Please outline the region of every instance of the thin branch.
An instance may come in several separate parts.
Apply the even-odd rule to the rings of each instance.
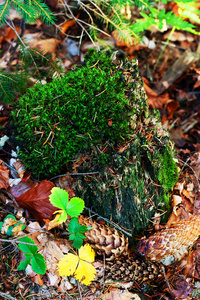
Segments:
[[[78,25],[79,23],[79,25],[88,36],[94,45],[95,45],[95,43],[91,36],[90,35],[81,23],[78,18],[75,17],[72,11],[66,1],[64,1],[65,4],[67,8],[71,15],[77,23]]]
[[[6,293],[0,292],[0,296],[4,297],[4,299],[17,300],[17,298],[15,298]]]
[[[67,176],[79,176],[90,175],[99,174],[99,172],[90,172],[86,173],[69,173],[56,176],[48,180],[50,180],[50,181],[60,177]]]
[[[0,239],[1,242],[10,242],[12,244],[17,244],[15,243],[20,244],[22,244],[34,246],[40,246],[40,244],[37,244],[33,243],[35,244],[31,243],[23,242],[15,239],[11,240],[7,239]],[[20,238],[22,238],[21,236]]]
[[[118,229],[118,230],[122,232],[128,236],[132,237],[131,236],[133,235],[122,228],[118,225],[108,219],[101,216],[100,215],[89,208],[85,207],[85,209],[86,209],[90,212],[88,213],[93,213],[95,215],[99,217],[110,224],[114,227]]]

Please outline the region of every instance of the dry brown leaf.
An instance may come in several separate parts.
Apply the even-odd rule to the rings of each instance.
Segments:
[[[30,42],[30,46],[33,48],[38,48],[43,54],[50,53],[52,54],[52,59],[55,60],[56,58],[56,53],[57,45],[61,43],[61,41],[57,39],[53,38],[49,38],[51,39],[47,39],[36,41],[34,41]]]
[[[9,172],[8,168],[4,165],[4,162],[0,160],[0,189],[5,188],[3,189],[7,189],[9,186],[9,181],[8,183],[9,177]]]
[[[113,289],[109,289],[111,290],[105,294],[103,294],[99,297],[103,300],[141,300],[141,298],[136,294],[130,293],[129,291],[125,290],[122,291],[118,289],[114,288],[111,288]]]
[[[33,239],[40,249],[39,253],[43,255],[45,259],[46,263],[46,275],[49,281],[49,285],[57,287],[61,292],[65,292],[73,287],[70,283],[66,277],[62,279],[59,275],[57,268],[58,262],[68,253],[71,248],[70,244],[69,244],[68,240],[64,239],[55,238],[53,234],[44,232],[41,232],[41,228],[38,222],[31,222],[27,227],[27,229],[30,234],[31,239]]]
[[[15,160],[13,161],[11,166],[18,172],[18,176],[23,180],[26,181],[30,178],[31,174],[31,173],[27,171],[25,166],[22,162],[18,160]]]
[[[36,186],[30,189],[24,193],[20,196],[16,198],[17,203],[18,202],[19,206],[26,209],[34,216],[37,221],[41,221],[44,219],[51,219],[52,215],[57,209],[51,204],[49,200],[49,196],[51,192],[51,189],[55,186],[53,182],[43,180]]]
[[[19,197],[27,191],[32,188],[37,186],[38,184],[37,182],[29,179],[30,180],[24,181],[22,181],[17,184],[18,185],[14,185],[11,187],[9,187],[8,191],[14,198],[18,198]]]
[[[167,119],[171,119],[173,116],[173,114],[177,109],[179,107],[179,103],[177,101],[170,99],[168,93],[162,94],[164,95],[159,95],[148,86],[148,82],[147,79],[143,78],[144,80],[144,87],[148,98],[148,102],[149,106],[154,108],[161,109],[165,106],[167,110],[168,114],[168,115]]]
[[[191,192],[193,191],[188,191],[184,189],[183,188],[183,192],[182,192],[184,196],[190,200],[192,204],[194,203],[195,193]]]
[[[21,31],[21,28],[17,26],[15,26],[15,30],[17,31],[15,32],[14,30],[9,27],[6,28],[6,31],[3,37],[3,40],[9,42],[13,40],[13,39],[17,37],[16,32],[17,32],[19,35]]]

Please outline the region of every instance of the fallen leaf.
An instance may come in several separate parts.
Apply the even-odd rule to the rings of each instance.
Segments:
[[[141,300],[140,296],[136,294],[130,293],[130,292],[126,290],[124,292],[124,290],[122,291],[118,289],[114,288],[113,287],[110,291],[105,294],[102,294],[100,298],[103,300],[134,300],[132,299],[137,300]]]
[[[192,292],[192,288],[190,284],[187,281],[187,279],[181,278],[177,280],[175,285],[176,289],[173,289],[172,292],[177,299],[190,299],[188,298],[187,298],[190,294]]]
[[[16,198],[16,200],[20,207],[27,209],[35,218],[37,221],[41,221],[44,219],[51,219],[52,215],[56,210],[56,208],[51,204],[49,200],[49,196],[51,192],[51,189],[55,186],[52,182],[44,180],[43,180],[36,186],[30,189],[24,193],[20,196]]]
[[[71,27],[76,24],[76,20],[74,19],[70,20],[69,20],[64,23],[60,26],[60,31],[61,29],[62,36],[64,36],[64,33]],[[80,14],[79,13],[76,17],[76,19],[78,19]]]
[[[15,31],[9,27],[6,28],[6,31],[3,37],[3,40],[9,42],[10,42],[17,37],[17,36],[16,32],[19,34],[21,33],[21,28],[17,26],[15,26],[15,30],[17,30]]]
[[[1,159],[0,162],[0,189],[2,188],[7,189],[9,186],[9,181],[8,183],[9,177],[9,171],[7,167],[5,166],[3,161]]]
[[[21,181],[16,185],[12,185],[8,188],[8,192],[15,198],[18,198],[19,197],[27,191],[32,188],[38,186],[39,183],[38,183],[35,181],[28,179],[30,180],[25,181]]]
[[[170,119],[173,117],[173,113],[176,111],[179,106],[179,104],[177,101],[170,99],[169,100],[169,95],[170,94],[166,93],[162,95],[159,95],[148,86],[148,82],[146,78],[142,78],[144,79],[144,86],[148,99],[148,103],[150,107],[154,108],[161,109],[165,106],[168,113],[168,118],[166,119]]]
[[[91,263],[94,262],[95,253],[93,249],[92,249],[90,245],[87,244],[83,246],[77,251],[79,252],[79,256],[75,255],[71,253],[68,254],[63,257],[58,264],[58,267],[60,276],[74,276],[77,280],[86,285],[89,285],[96,275],[96,271],[94,267]]]
[[[56,53],[57,45],[61,43],[61,41],[57,39],[53,38],[49,38],[51,39],[47,39],[36,41],[34,41],[30,42],[30,46],[33,48],[38,48],[43,54],[50,53],[52,54],[52,59],[55,60],[56,58]]]
[[[23,180],[26,181],[30,178],[31,174],[31,173],[27,171],[25,165],[20,161],[16,159],[13,159],[13,157],[10,161],[11,168],[12,166],[17,172],[17,174],[16,173],[16,171],[14,175],[15,175],[14,179],[15,177],[16,179],[16,175],[17,175]]]

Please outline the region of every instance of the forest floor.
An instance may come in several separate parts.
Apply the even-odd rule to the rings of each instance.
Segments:
[[[173,212],[167,224],[184,219],[185,215],[198,213],[200,206],[199,182],[200,178],[200,54],[200,38],[192,34],[176,30],[168,42],[169,32],[160,32],[157,28],[153,32],[148,31],[140,44],[127,44],[122,40],[118,40],[117,32],[112,32],[110,37],[101,35],[106,44],[122,51],[130,58],[137,57],[140,74],[143,78],[150,108],[156,108],[160,110],[162,125],[168,131],[177,151],[177,161],[180,172],[179,180],[172,193],[172,204]],[[199,277],[200,267],[200,240],[197,240],[189,255],[176,265],[165,269],[162,282],[152,284],[133,284],[121,282],[106,284],[102,278],[93,282],[89,287],[79,284],[72,278],[67,281],[60,281],[58,277],[52,278],[35,274],[31,269],[25,273],[16,269],[22,259],[19,250],[14,242],[10,243],[5,235],[1,234],[0,247],[1,251],[0,280],[0,299],[55,299],[102,299],[106,300],[115,299],[161,299],[165,300],[176,299],[200,299],[200,281]],[[79,25],[75,22],[70,20],[63,24],[64,35],[59,37],[53,25],[47,27],[40,21],[33,25],[29,25],[25,31],[24,38],[28,39],[30,45],[37,48],[44,53],[50,53],[53,60],[59,59],[65,72],[69,71],[72,66],[81,62],[87,49],[95,45],[86,37],[83,38],[81,45],[79,45]],[[22,181],[17,185],[12,186],[8,167],[1,162],[0,167],[0,199],[1,203],[0,216],[1,221],[9,214],[13,214],[17,219],[24,218],[26,222],[34,224],[36,230],[40,225],[18,207],[15,199],[21,195],[21,190],[30,190],[35,186],[33,181]],[[1,51],[0,67],[6,69],[13,49],[16,33],[7,26],[0,27],[1,37],[0,41]],[[13,108],[12,104],[1,104],[0,116],[1,132],[0,138],[4,137],[7,124]],[[4,147],[1,140],[0,160],[9,163],[9,154],[12,149],[7,141]],[[61,251],[56,241],[51,241],[51,269],[55,267],[53,260],[54,252]],[[17,50],[11,63],[11,69],[20,64],[21,59]],[[102,269],[103,258],[96,262],[96,269]],[[19,21],[13,12],[12,18],[18,28]],[[157,224],[148,231],[159,230],[162,226]],[[12,180],[19,180],[25,176],[19,172],[19,177]],[[21,165],[13,165],[17,169],[21,169]],[[61,247],[70,247],[67,243]],[[37,195],[31,194],[33,200]],[[66,189],[70,187],[63,186],[61,181],[62,187]],[[43,198],[47,197],[44,191]]]

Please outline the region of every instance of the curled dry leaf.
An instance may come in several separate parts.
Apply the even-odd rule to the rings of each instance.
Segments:
[[[76,24],[76,20],[74,19],[70,20],[69,20],[64,23],[60,26],[60,31],[61,29],[62,36],[64,36],[64,34],[68,29]],[[78,19],[80,14],[77,14],[76,18]]]
[[[12,158],[10,161],[11,168],[12,166],[17,172],[17,174],[16,173],[16,172],[12,175],[15,175],[12,177],[16,178],[16,174],[17,175],[21,178],[21,179],[25,181],[29,179],[31,175],[31,173],[27,171],[25,165],[20,161]]]
[[[34,240],[40,250],[39,249],[39,253],[43,255],[45,259],[46,263],[46,275],[48,279],[50,286],[54,286],[59,289],[59,291],[64,293],[68,290],[74,288],[70,283],[67,278],[60,278],[57,267],[57,263],[68,253],[70,249],[70,245],[68,241],[64,239],[55,238],[53,234],[44,232],[41,232],[41,228],[38,222],[32,222],[27,226],[27,230],[30,234],[29,237]],[[31,273],[33,274],[29,276],[33,276],[35,274]]]
[[[5,166],[3,161],[1,159],[0,162],[0,189],[2,188],[7,189],[9,186],[9,181],[8,183],[9,177],[9,171],[7,167]]]
[[[53,38],[49,38],[51,39],[46,39],[42,40],[34,41],[31,42],[30,45],[32,48],[38,48],[41,52],[42,50],[43,54],[50,53],[52,54],[52,59],[55,60],[56,58],[56,53],[57,45],[61,43],[61,41],[57,39]]]
[[[148,86],[148,82],[146,78],[142,78],[144,79],[144,86],[148,99],[148,105],[154,108],[161,109],[165,106],[167,110],[168,114],[168,115],[167,119],[171,119],[173,117],[173,113],[176,111],[179,106],[179,104],[177,101],[170,99],[168,93],[162,94],[164,95],[159,95]]]
[[[51,192],[51,189],[55,186],[52,182],[43,180],[36,186],[30,189],[24,193],[20,196],[16,198],[16,200],[20,207],[27,209],[35,218],[37,221],[41,221],[44,219],[51,219],[52,215],[56,210],[56,208],[51,204],[49,200],[49,196]]]
[[[183,274],[187,277],[194,277],[199,278],[200,264],[200,248],[198,248],[195,250],[190,251],[189,255],[182,259],[182,260],[179,267],[180,270],[183,270]]]

